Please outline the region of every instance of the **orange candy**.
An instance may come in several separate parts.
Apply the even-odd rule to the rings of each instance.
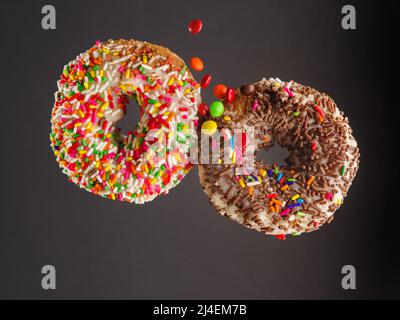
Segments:
[[[194,58],[191,58],[190,63],[191,67],[196,71],[202,71],[204,67],[204,63],[203,62],[200,58],[196,57],[192,57]]]
[[[224,85],[222,84],[218,84],[214,86],[214,90],[213,92],[215,96],[219,99],[223,99],[225,96],[227,89],[228,88]]]

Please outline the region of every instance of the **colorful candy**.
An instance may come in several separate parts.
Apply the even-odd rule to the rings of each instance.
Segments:
[[[250,84],[245,84],[240,87],[240,91],[243,95],[247,96],[251,96],[254,95],[256,90],[255,91],[255,86]]]
[[[198,72],[203,70],[204,66],[204,64],[202,60],[198,57],[194,57],[190,60],[190,64],[193,69]]]
[[[224,85],[222,84],[218,84],[214,86],[214,91],[213,89],[214,96],[218,98],[219,99],[223,99],[225,96],[227,89],[228,88]]]
[[[225,96],[225,98],[228,103],[232,103],[234,101],[235,95],[234,90],[231,88],[227,88]]]
[[[217,128],[217,123],[215,121],[211,120],[206,120],[202,125],[201,130],[203,134],[208,135],[212,135],[216,132]]]
[[[276,239],[281,240],[285,240],[285,234],[277,234],[279,235],[275,235]]]
[[[201,87],[202,88],[206,88],[210,85],[212,78],[213,77],[209,74],[205,74],[200,83]]]
[[[197,34],[202,30],[203,24],[201,20],[199,19],[194,19],[196,20],[192,20],[188,25],[188,31],[192,33],[193,34]]]
[[[220,101],[215,101],[210,104],[210,115],[215,118],[217,118],[221,116],[224,112],[224,106],[222,102]]]
[[[209,110],[209,108],[205,103],[201,103],[198,107],[198,111],[200,115],[205,116],[206,116]]]

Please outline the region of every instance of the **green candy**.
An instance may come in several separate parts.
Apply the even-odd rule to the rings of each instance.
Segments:
[[[224,106],[222,102],[220,101],[215,101],[211,103],[210,108],[210,115],[215,118],[219,117],[220,116],[224,113]]]

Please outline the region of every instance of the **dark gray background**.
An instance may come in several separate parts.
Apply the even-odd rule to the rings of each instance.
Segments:
[[[209,298],[243,299],[296,298],[399,298],[397,238],[391,235],[392,216],[384,213],[385,200],[384,179],[389,165],[385,165],[384,128],[385,109],[391,106],[384,94],[384,76],[381,62],[386,58],[380,43],[384,34],[380,18],[389,10],[383,2],[349,1],[116,1],[5,1],[1,3],[1,131],[0,298],[77,298],[176,299]],[[167,46],[186,60],[193,56],[201,56],[215,81],[234,86],[272,76],[308,84],[330,94],[349,118],[361,150],[361,167],[343,207],[337,212],[335,221],[318,232],[282,241],[249,230],[218,215],[210,205],[198,182],[196,168],[168,195],[141,206],[101,199],[72,185],[59,169],[49,146],[50,118],[56,82],[65,64],[99,40],[111,38],[134,38]],[[357,8],[357,31],[341,30],[341,7],[349,2]],[[41,266],[53,264],[57,271],[57,288],[54,292],[41,290]],[[341,287],[341,267],[348,263],[357,268],[357,290],[344,291]],[[46,4],[54,4],[57,11],[57,30],[41,30],[41,7]],[[204,31],[196,37],[187,32],[186,25],[193,17],[204,20]],[[212,100],[209,89],[204,95],[205,102]]]

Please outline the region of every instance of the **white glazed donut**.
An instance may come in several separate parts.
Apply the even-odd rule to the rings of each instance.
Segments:
[[[58,90],[55,95],[55,102],[51,118],[51,145],[59,165],[72,182],[93,193],[111,199],[139,203],[150,201],[160,194],[165,194],[181,181],[191,167],[188,155],[191,137],[196,134],[197,121],[197,107],[200,102],[200,88],[180,58],[166,48],[135,40],[110,40],[104,43],[98,42],[91,48],[66,65],[58,83]],[[136,99],[140,107],[141,118],[135,129],[125,136],[117,126],[117,121],[123,117],[126,111],[126,105],[131,98]]]
[[[232,136],[223,133],[239,129],[249,132],[254,129],[254,140],[247,138],[247,147],[254,147],[254,153],[263,148],[268,150],[275,142],[287,149],[289,154],[285,165],[266,163],[260,160],[253,163],[246,169],[246,163],[239,165],[234,161],[243,150],[234,146],[232,162],[216,164],[204,164],[199,167],[200,181],[210,201],[219,213],[252,229],[284,239],[287,234],[295,235],[316,230],[325,223],[333,220],[333,213],[340,207],[357,172],[359,163],[359,151],[347,119],[329,96],[314,89],[294,82],[283,83],[278,79],[263,80],[251,85],[243,85],[240,90],[235,90],[235,97],[231,104],[225,100],[225,113],[217,119],[208,114],[200,120],[203,125],[208,121],[214,121],[223,137],[223,142],[214,145],[223,155],[226,144]]]

